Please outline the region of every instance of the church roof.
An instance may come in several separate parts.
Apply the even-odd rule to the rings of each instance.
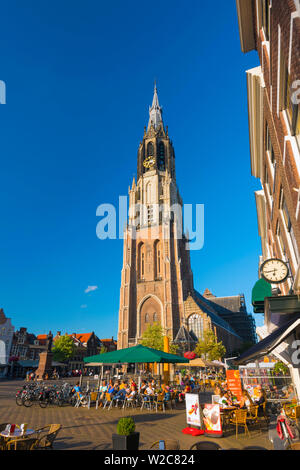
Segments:
[[[217,311],[215,308],[214,302],[212,302],[204,297],[198,292],[194,289],[194,295],[195,293],[194,299],[199,306],[211,319],[214,324],[220,327],[239,338],[241,337],[236,333],[236,332],[224,319],[219,316]]]

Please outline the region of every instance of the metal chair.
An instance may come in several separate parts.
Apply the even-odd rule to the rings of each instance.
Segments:
[[[108,404],[108,410],[110,410],[112,406],[112,399],[110,394],[109,393],[105,393],[105,401],[103,407],[104,410]]]
[[[221,446],[218,444],[214,442],[210,441],[199,441],[192,445],[189,450],[194,450],[192,449],[201,450],[223,450]]]

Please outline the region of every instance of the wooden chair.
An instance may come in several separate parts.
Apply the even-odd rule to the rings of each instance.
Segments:
[[[150,450],[160,450],[160,442],[163,441],[164,443],[164,450],[180,450],[180,444],[178,440],[168,439],[164,439],[166,440],[156,441],[151,445]]]
[[[238,430],[239,426],[244,427],[245,432],[245,436],[247,432],[250,438],[250,433],[248,429],[247,422],[247,410],[240,409],[235,411],[230,420],[230,422],[236,426],[236,438],[238,438]]]
[[[51,424],[37,430],[36,432],[38,440],[38,448],[41,449],[52,449],[53,447],[53,443],[62,427],[62,425],[60,424]],[[41,436],[44,432],[45,434]]]
[[[262,432],[261,429],[261,422],[258,416],[258,412],[259,406],[257,405],[250,405],[246,419],[246,422],[249,422],[249,424],[254,424],[252,425],[258,424],[259,426],[260,433]]]
[[[298,406],[293,407],[290,412],[288,416],[290,420],[296,421],[297,424],[300,417],[300,405],[296,405]]]
[[[21,438],[17,439],[13,439],[6,442],[6,449],[4,450],[33,450],[37,448],[39,444],[39,440],[35,438]]]
[[[210,441],[199,441],[192,445],[189,450],[194,450],[192,449],[201,450],[223,450],[221,446],[218,444],[214,442]]]
[[[157,411],[158,413],[158,408],[161,408],[165,413],[165,407],[164,394],[159,394],[156,399],[155,402],[156,413]]]
[[[6,441],[5,437],[1,436],[0,437],[0,450],[5,450],[6,448]],[[0,432],[4,431],[7,425],[11,423],[0,423]]]

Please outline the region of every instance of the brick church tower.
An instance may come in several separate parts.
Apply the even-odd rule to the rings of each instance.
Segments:
[[[171,339],[175,338],[181,325],[186,324],[184,303],[190,292],[193,292],[193,279],[187,240],[183,234],[181,213],[182,201],[176,184],[175,163],[175,152],[162,118],[162,110],[159,104],[156,85],[152,105],[149,110],[149,122],[138,150],[137,181],[133,180],[132,186],[129,190],[129,218],[124,237],[123,264],[121,281],[118,341],[118,349],[136,345],[148,325],[154,322],[160,322],[165,332]]]

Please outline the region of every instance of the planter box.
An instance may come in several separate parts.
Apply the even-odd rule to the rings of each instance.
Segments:
[[[139,432],[135,432],[129,436],[125,436],[116,434],[112,434],[113,451],[114,450],[138,450],[139,446],[139,438],[140,434]]]

